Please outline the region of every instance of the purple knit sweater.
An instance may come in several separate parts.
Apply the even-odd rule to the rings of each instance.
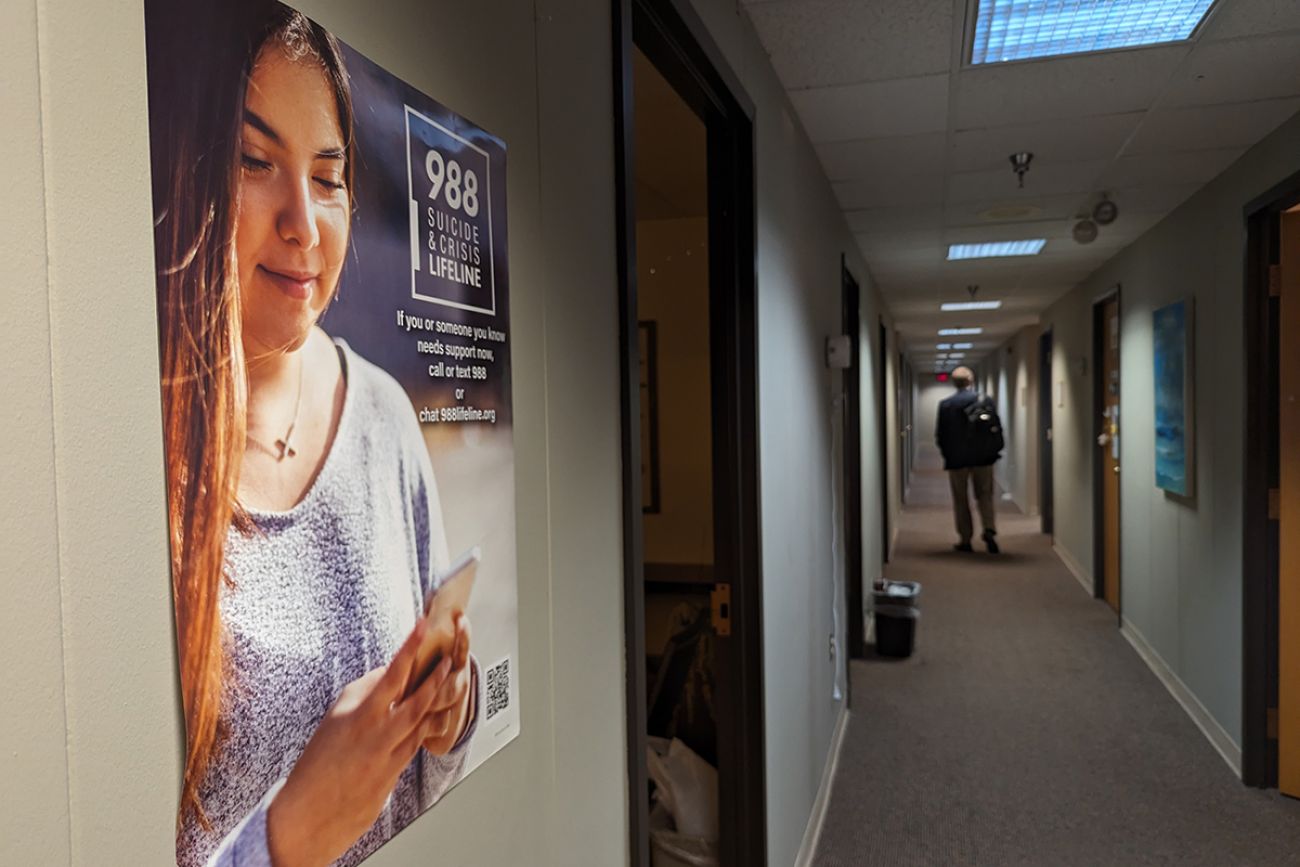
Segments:
[[[325,714],[346,684],[389,662],[416,622],[426,589],[449,561],[440,503],[427,451],[407,395],[390,376],[337,342],[348,386],[336,435],[323,467],[304,499],[286,513],[252,512],[256,530],[250,536],[231,529],[225,552],[235,587],[222,591],[221,614],[228,645],[221,723],[225,735],[199,791],[212,830],[210,834],[190,817],[179,830],[177,856],[180,867],[271,867],[266,838],[266,810]],[[335,864],[356,865],[442,796],[460,776],[473,728],[446,757],[435,757],[421,749],[403,774],[375,824]]]

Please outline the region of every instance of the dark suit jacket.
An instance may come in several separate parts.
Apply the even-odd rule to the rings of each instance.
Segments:
[[[944,459],[944,470],[962,469],[967,467],[992,465],[985,455],[971,455],[968,433],[969,423],[965,411],[984,396],[970,387],[960,391],[940,403],[936,428],[936,440]]]

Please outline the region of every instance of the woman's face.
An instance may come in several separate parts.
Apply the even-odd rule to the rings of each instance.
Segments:
[[[291,60],[276,45],[263,49],[253,68],[245,97],[238,186],[238,207],[235,230],[235,253],[240,284],[243,340],[249,358],[300,347],[332,297],[344,263],[350,224],[350,199],[345,183],[345,145],[338,117],[335,94],[324,71],[314,59]]]

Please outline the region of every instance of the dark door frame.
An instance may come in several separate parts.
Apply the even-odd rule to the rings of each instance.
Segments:
[[[717,703],[719,782],[720,854],[722,867],[762,867],[767,860],[759,483],[755,239],[754,108],[697,14],[686,0],[612,0],[615,115],[616,206],[620,311],[619,319],[623,469],[625,622],[626,645],[630,858],[631,867],[649,866],[644,607],[636,286],[633,58],[638,47],[707,125],[708,153],[710,328],[716,574],[730,577],[730,637],[716,640],[719,669],[730,674]]]
[[[1041,533],[1054,537],[1053,410],[1052,369],[1053,331],[1049,327],[1039,337],[1039,493]]]
[[[892,540],[889,493],[888,438],[886,421],[888,417],[887,372],[890,354],[887,328],[883,317],[879,317],[878,330],[879,346],[877,356],[879,371],[877,377],[878,399],[877,405],[878,419],[879,445],[881,524],[882,544],[881,555],[882,563],[889,563],[891,554]]]
[[[1278,742],[1269,725],[1270,712],[1276,713],[1279,682],[1279,524],[1270,514],[1270,490],[1278,485],[1280,474],[1279,410],[1278,401],[1279,307],[1272,285],[1271,273],[1280,260],[1280,214],[1300,203],[1300,172],[1248,203],[1243,212],[1247,231],[1244,285],[1245,406],[1243,440],[1242,554],[1243,562],[1243,667],[1242,782],[1253,787],[1276,787],[1278,775]]]
[[[1104,308],[1111,300],[1117,303],[1121,320],[1121,345],[1122,341],[1122,284],[1116,284],[1113,288],[1093,300],[1093,402],[1093,426],[1090,444],[1093,472],[1093,498],[1094,598],[1105,599],[1105,542],[1104,465],[1096,446],[1098,437],[1102,434],[1101,420],[1105,397],[1105,383],[1102,374],[1102,356],[1105,350],[1104,341],[1105,329]],[[1122,495],[1117,504],[1120,535],[1118,542],[1120,549],[1116,614],[1118,623],[1122,623],[1122,527]],[[1122,428],[1124,421],[1122,415],[1120,437],[1124,436]],[[1119,381],[1122,395],[1122,373]]]
[[[864,591],[862,517],[861,387],[860,361],[861,351],[860,286],[847,267],[843,254],[841,260],[842,306],[842,327],[850,339],[851,353],[850,366],[843,371],[843,389],[845,397],[843,433],[844,441],[844,473],[845,491],[844,522],[846,550],[846,613],[848,617],[848,655],[850,659],[864,658],[865,652]]]

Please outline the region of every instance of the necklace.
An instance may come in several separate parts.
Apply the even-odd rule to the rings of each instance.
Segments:
[[[276,440],[275,445],[279,451],[276,461],[282,461],[286,458],[294,458],[297,453],[291,443],[291,438],[299,416],[302,396],[305,364],[300,357],[298,387],[293,416],[283,437]]]
[[[273,456],[277,462],[296,456],[297,452],[292,443],[292,436],[300,414],[305,365],[300,359],[298,388],[293,416],[283,437],[275,439],[274,449],[265,445],[265,443],[246,432],[246,440]]]

